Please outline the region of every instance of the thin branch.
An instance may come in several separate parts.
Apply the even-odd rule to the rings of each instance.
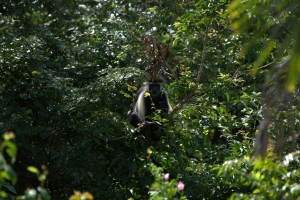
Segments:
[[[173,77],[178,83],[178,79],[174,71],[167,62],[163,56],[162,61],[163,59],[163,63],[166,67],[167,65],[168,70],[172,73],[171,74],[167,72],[164,70],[164,72],[170,75],[172,76],[170,77]]]
[[[281,83],[280,79],[283,74],[288,66],[290,61],[290,57],[287,57],[285,60],[279,63],[275,66],[276,71],[275,75],[266,82],[265,85],[263,93],[264,94],[263,99],[262,105],[264,105],[263,120],[260,122],[258,130],[258,134],[256,135],[255,148],[255,152],[256,156],[260,156],[264,157],[266,155],[268,146],[268,131],[269,125],[272,119],[274,119],[274,109],[281,99],[285,97],[284,93],[281,93]],[[288,104],[288,102],[285,103]],[[272,63],[268,64],[269,65]]]
[[[203,46],[201,59],[200,66],[197,73],[197,77],[195,82],[195,86],[193,90],[187,95],[182,99],[179,102],[172,110],[169,115],[169,120],[172,119],[175,113],[176,112],[182,108],[184,104],[190,101],[190,99],[194,94],[198,88],[200,82],[200,78],[203,70],[205,60],[206,52],[206,45],[207,41],[208,27],[206,29],[205,35],[203,41]]]
[[[272,63],[269,63],[260,67],[259,67],[255,69],[250,69],[246,71],[248,72],[256,70],[265,68],[273,64],[274,64],[274,62],[270,62]]]

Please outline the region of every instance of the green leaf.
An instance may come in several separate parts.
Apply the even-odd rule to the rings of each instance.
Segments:
[[[175,28],[180,26],[182,24],[179,22],[175,22],[174,25]]]
[[[39,170],[35,167],[33,166],[28,166],[27,169],[29,171],[36,174],[39,174]]]
[[[82,147],[89,143],[91,141],[88,139],[84,139],[81,143],[81,147]]]
[[[6,151],[8,155],[12,158],[11,162],[14,163],[16,159],[17,151],[17,147],[13,142],[9,141],[5,141],[5,145],[7,146]]]
[[[45,189],[41,187],[38,187],[37,189],[39,193],[40,193],[43,200],[51,200],[51,197],[48,191]]]
[[[1,171],[0,174],[1,179],[11,180],[11,178],[7,172],[5,171]]]
[[[4,140],[7,140],[5,141],[15,138],[15,134],[12,132],[7,132],[4,134],[3,135]]]
[[[3,185],[3,187],[7,188],[9,191],[16,195],[17,193],[15,189],[10,183],[6,182],[4,182]]]
[[[251,70],[251,75],[254,76],[256,74],[258,67],[262,67],[261,66],[265,61],[270,54],[271,51],[276,47],[276,43],[272,41],[271,40],[262,52],[259,57],[255,62],[253,68],[252,72]]]
[[[287,85],[289,92],[293,92],[298,81],[299,77],[300,69],[299,70],[300,56],[300,52],[295,52],[292,57],[290,63],[290,67],[288,72]],[[300,46],[300,42],[299,40],[299,44]]]
[[[8,176],[9,174],[10,180],[11,180],[13,185],[17,182],[17,175],[16,173],[10,165],[6,164],[4,164],[3,167],[4,171],[7,172]]]
[[[0,196],[3,197],[7,197],[8,196],[6,192],[2,191],[0,191]]]
[[[157,12],[156,11],[156,8],[155,7],[151,7],[150,9],[149,7],[149,11],[153,13]]]
[[[114,158],[111,162],[110,166],[112,166],[117,162],[122,159],[119,155],[118,157]]]
[[[137,169],[137,165],[133,162],[130,166],[130,170],[131,174],[134,174],[135,173]]]

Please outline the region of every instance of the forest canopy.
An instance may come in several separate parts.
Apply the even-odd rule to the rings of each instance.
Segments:
[[[300,194],[299,175],[299,114],[300,12],[298,0],[232,0],[173,0],[140,0],[136,1],[122,0],[35,0],[1,0],[0,6],[0,131],[3,135],[0,147],[0,198],[7,199],[212,199],[297,199]],[[148,140],[140,130],[149,123],[142,123],[135,127],[128,120],[138,89],[147,81],[153,82],[156,76],[163,76],[167,83],[163,88],[172,108],[166,113],[153,105],[153,113],[145,118],[158,126],[159,141]]]

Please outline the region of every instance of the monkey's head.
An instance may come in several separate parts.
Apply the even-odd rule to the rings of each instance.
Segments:
[[[160,83],[149,83],[149,92],[152,98],[154,98],[158,97],[161,93],[162,90],[161,85]]]
[[[157,98],[162,92],[162,90],[165,84],[165,80],[161,77],[162,78],[159,78],[155,80],[153,81],[155,82],[149,82],[149,92],[151,97],[153,98]]]

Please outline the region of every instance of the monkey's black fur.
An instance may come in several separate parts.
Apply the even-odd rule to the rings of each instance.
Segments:
[[[158,124],[152,124],[146,123],[151,121],[151,116],[158,108],[163,113],[168,113],[172,109],[169,103],[167,93],[164,91],[162,89],[165,84],[165,80],[161,77],[156,79],[152,83],[151,81],[144,83],[138,91],[132,105],[132,108],[129,117],[130,124],[138,128],[140,123],[142,126],[141,132],[145,137],[146,139],[154,141],[158,141],[160,137],[154,132],[158,132],[159,126]],[[144,96],[147,91],[151,96]]]

